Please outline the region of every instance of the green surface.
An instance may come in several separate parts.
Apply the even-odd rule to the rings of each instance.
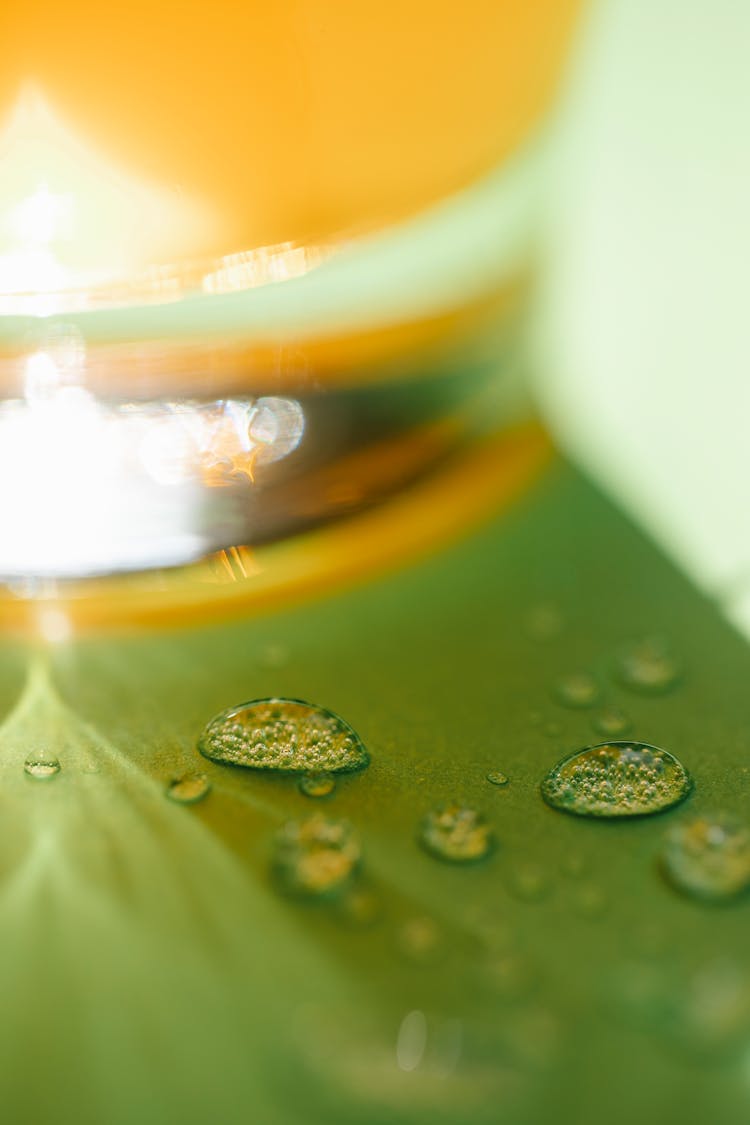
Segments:
[[[479,533],[423,564],[285,614],[192,632],[90,640],[55,650],[49,671],[37,664],[21,704],[25,654],[8,647],[2,665],[0,926],[3,936],[0,1083],[9,1121],[431,1123],[741,1122],[750,1101],[750,973],[747,954],[748,900],[713,908],[683,898],[663,881],[655,862],[664,831],[691,810],[748,808],[747,689],[750,653],[712,608],[585,482],[559,463],[525,499]],[[548,766],[579,746],[603,740],[592,730],[593,711],[564,709],[553,698],[557,678],[587,668],[634,721],[632,736],[675,752],[696,780],[687,804],[659,816],[614,824],[575,818],[545,806],[538,785]],[[266,695],[308,699],[338,712],[359,731],[373,758],[366,772],[341,779],[333,796],[316,802],[300,794],[293,780],[222,767],[199,758],[194,744],[205,722],[230,704]],[[351,820],[363,843],[362,887],[378,906],[368,925],[356,925],[336,903],[311,905],[282,897],[268,876],[273,834],[286,819],[319,811]],[[455,798],[482,809],[496,830],[497,848],[485,863],[462,867],[440,863],[414,840],[421,817],[439,802]],[[682,683],[663,698],[629,695],[610,676],[613,660],[627,639],[656,632],[668,636],[686,669]],[[188,767],[207,771],[214,789],[201,804],[181,808],[163,797],[164,784]],[[22,775],[24,756],[39,745],[55,747],[63,767],[56,779],[38,783]],[[546,640],[529,635],[529,616],[543,602],[558,607],[564,627]],[[508,774],[503,788],[485,780],[492,769]]]

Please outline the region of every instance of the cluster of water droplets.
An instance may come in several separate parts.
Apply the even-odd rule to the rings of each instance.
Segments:
[[[585,748],[565,758],[549,771],[542,784],[542,796],[553,807],[579,815],[598,817],[619,817],[651,814],[668,808],[684,799],[691,789],[691,779],[683,765],[670,753],[645,743],[618,741]]]
[[[254,769],[296,773],[332,773],[358,770],[367,766],[369,759],[366,749],[357,734],[343,719],[319,706],[296,700],[270,698],[248,702],[228,709],[214,718],[205,729],[198,744],[201,754],[217,762]]]

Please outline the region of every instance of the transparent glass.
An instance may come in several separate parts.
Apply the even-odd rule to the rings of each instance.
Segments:
[[[101,5],[75,0],[17,5],[0,15],[0,577],[13,596],[79,595],[79,581],[147,571],[160,590],[164,571],[209,558],[198,574],[199,602],[212,584],[258,575],[258,549],[366,510],[423,480],[488,434],[524,421],[527,411],[514,356],[532,247],[543,116],[557,81],[577,4],[570,0],[470,0],[459,7],[421,2],[331,2]],[[345,549],[341,546],[315,565],[323,572]]]

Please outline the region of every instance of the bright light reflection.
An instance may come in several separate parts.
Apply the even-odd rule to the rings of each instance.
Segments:
[[[204,275],[201,284],[204,291],[212,294],[227,293],[285,280],[303,275],[319,265],[329,256],[330,251],[323,247],[301,246],[289,242],[281,244],[243,251],[224,256],[214,269]]]
[[[43,316],[57,312],[70,303],[63,293],[78,289],[85,308],[87,291],[105,284],[129,280],[156,263],[181,260],[192,253],[195,247],[212,243],[219,236],[220,222],[203,205],[185,198],[183,191],[147,184],[117,168],[78,139],[56,116],[39,90],[31,86],[22,92],[12,113],[0,132],[0,314],[28,313]]]
[[[0,574],[4,576],[72,576],[180,564],[224,544],[215,542],[215,514],[208,500],[213,486],[234,486],[254,479],[255,467],[283,458],[300,443],[305,424],[300,404],[287,399],[269,398],[204,403],[107,405],[99,402],[76,381],[75,340],[64,340],[57,350],[40,350],[27,357],[25,368],[25,399],[0,402]]]

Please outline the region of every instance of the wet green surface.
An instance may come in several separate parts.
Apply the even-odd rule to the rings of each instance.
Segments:
[[[90,640],[56,649],[49,670],[36,666],[22,700],[24,654],[9,648],[2,657],[0,755],[0,930],[2,934],[0,1083],[9,1121],[145,1122],[382,1123],[707,1122],[731,1125],[746,1118],[750,1104],[750,898],[717,907],[691,900],[668,886],[657,865],[664,832],[681,818],[714,808],[747,816],[750,767],[747,690],[750,653],[718,616],[621,516],[570,470],[557,465],[525,500],[478,534],[424,564],[285,614],[187,633]],[[280,825],[315,812],[294,779],[223,767],[200,757],[194,745],[209,718],[236,702],[267,696],[307,699],[337,712],[361,735],[373,759],[367,771],[339,779],[324,816],[350,821],[362,846],[362,865],[353,885],[337,899],[311,903],[283,894],[270,875],[273,842]],[[538,790],[542,776],[564,754],[600,740],[593,723],[609,705],[627,713],[634,737],[674,752],[694,777],[695,789],[684,805],[659,815],[614,823],[567,816],[545,805]],[[484,812],[498,842],[486,861],[464,866],[441,863],[420,847],[416,836],[425,813],[452,800]],[[622,646],[654,633],[667,638],[682,667],[682,680],[663,696],[629,693],[616,674]],[[554,683],[585,670],[603,687],[594,709],[572,709],[555,702]],[[164,796],[169,781],[192,769],[206,773],[213,788],[203,801],[183,808]],[[53,749],[62,771],[42,784],[23,774],[27,755]],[[500,788],[486,779],[498,770],[510,780]]]

